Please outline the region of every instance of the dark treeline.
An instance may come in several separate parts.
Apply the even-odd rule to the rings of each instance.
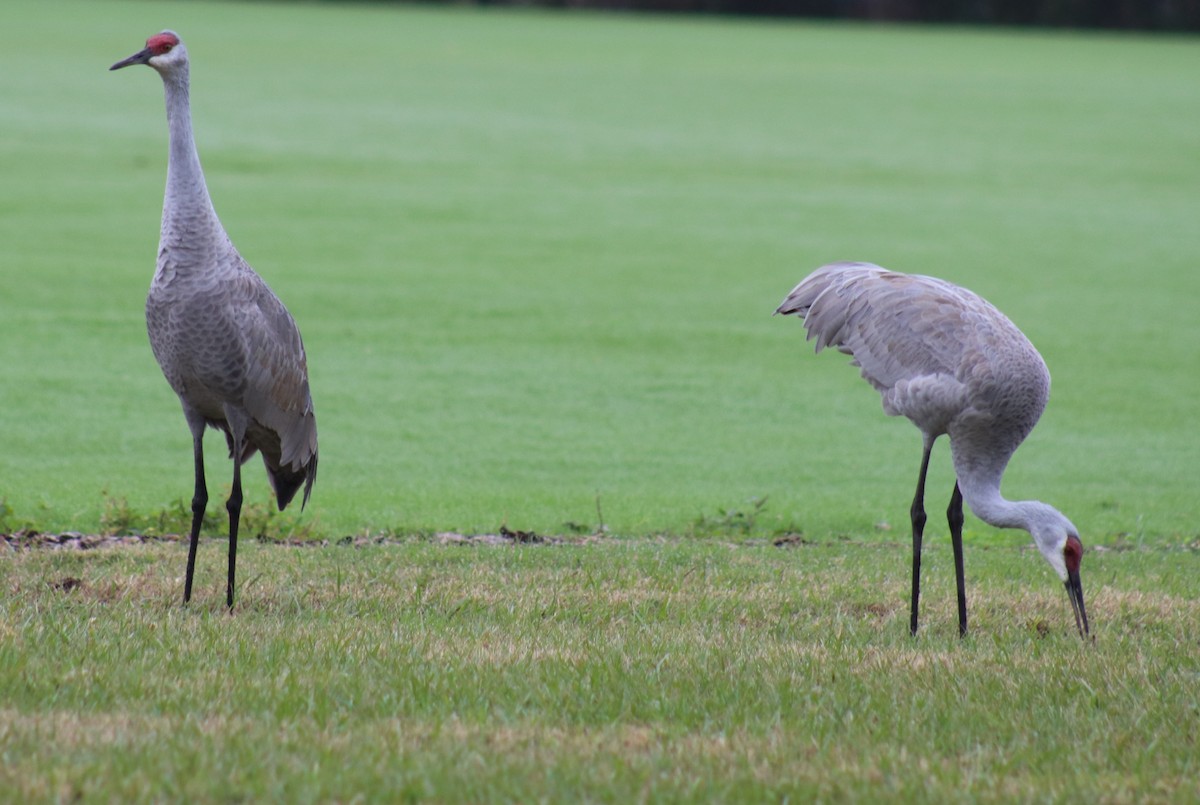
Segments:
[[[666,12],[686,12],[737,15],[775,16],[908,22],[1174,31],[1200,31],[1200,0],[474,0],[482,4]]]

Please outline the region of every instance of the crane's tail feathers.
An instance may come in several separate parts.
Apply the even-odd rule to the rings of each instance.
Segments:
[[[311,403],[304,415],[291,417],[290,421],[277,426],[279,450],[275,451],[267,465],[268,473],[271,477],[280,511],[290,502],[303,485],[302,510],[307,503],[315,480],[317,465],[317,439],[315,418],[312,414]]]
[[[301,510],[303,511],[309,499],[317,474],[317,455],[314,454],[310,463],[306,481],[304,494],[301,505]]]
[[[311,494],[311,490],[316,477],[317,457],[315,453],[308,463],[297,470],[287,466],[274,467],[267,466],[269,480],[276,497],[278,508],[281,512],[291,502],[299,490],[303,485],[304,493],[301,506],[303,510]]]

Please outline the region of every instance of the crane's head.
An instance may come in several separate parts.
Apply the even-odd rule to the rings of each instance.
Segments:
[[[112,65],[109,70],[115,70],[136,64],[144,64],[152,67],[162,74],[170,72],[179,66],[187,64],[187,55],[186,48],[177,34],[168,29],[148,38],[144,49],[123,60]]]
[[[1083,548],[1077,529],[1067,518],[1050,506],[1045,506],[1045,516],[1032,523],[1030,531],[1038,548],[1063,581],[1071,603],[1080,635],[1086,638],[1090,632],[1083,596],[1080,573]]]

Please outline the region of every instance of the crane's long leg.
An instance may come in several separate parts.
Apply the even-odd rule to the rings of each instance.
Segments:
[[[200,529],[208,499],[208,495],[206,487],[203,454],[203,437],[205,425],[203,419],[188,414],[188,420],[193,439],[195,483],[192,504],[192,519],[185,581],[184,604],[188,603],[191,596]]]
[[[233,455],[234,470],[231,494],[226,504],[229,515],[229,537],[227,591],[227,607],[232,611],[234,598],[237,540],[242,502],[241,466],[242,438],[234,437],[233,444],[234,448]]]
[[[227,595],[227,608],[232,611],[234,599],[237,539],[243,498],[241,474],[247,428],[249,424],[249,418],[239,407],[226,403],[224,410],[226,421],[228,442],[234,467],[231,493],[226,505],[229,516],[229,533]]]
[[[926,478],[932,446],[936,437],[926,437],[917,487],[910,511],[912,526],[913,552],[912,567],[912,589],[910,627],[911,634],[915,636],[918,628],[918,620],[920,585],[920,571],[923,531],[926,521],[926,514],[923,504]]]
[[[947,514],[951,535],[954,556],[957,591],[957,596],[960,636],[965,636],[967,632],[967,608],[965,591],[962,534],[964,519],[962,506],[963,500],[960,488],[956,480]]]

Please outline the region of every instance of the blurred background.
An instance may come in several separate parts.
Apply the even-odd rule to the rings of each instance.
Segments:
[[[1170,31],[1194,31],[1200,29],[1200,0],[511,0],[480,0],[480,5],[501,5],[729,14],[905,22],[1155,30]]]

